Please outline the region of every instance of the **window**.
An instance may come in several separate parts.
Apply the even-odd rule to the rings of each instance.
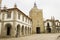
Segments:
[[[27,22],[27,18],[26,16],[25,22]]]
[[[26,20],[27,23],[28,19],[28,17]]]
[[[30,25],[30,21],[29,19],[29,23]]]
[[[20,19],[20,13],[18,13],[18,19]]]
[[[7,18],[11,18],[11,12],[8,12],[7,14]]]
[[[27,24],[28,22],[28,17],[27,19]]]
[[[24,22],[24,16],[23,14],[22,19]]]
[[[29,20],[28,18],[28,22],[29,24]]]

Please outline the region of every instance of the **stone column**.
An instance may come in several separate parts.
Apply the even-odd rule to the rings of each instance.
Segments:
[[[5,12],[2,13],[2,16],[1,23],[2,21],[1,26],[2,24],[1,31],[1,36],[3,37],[4,36],[5,38],[6,34],[6,31],[3,30],[5,30],[4,21],[5,14],[7,13],[5,9]]]
[[[13,22],[12,33],[13,31],[12,36],[15,37],[16,37],[16,10],[14,10],[13,17]]]
[[[21,24],[20,27],[20,36],[22,36],[21,28]]]
[[[25,27],[23,27],[23,36],[25,36]]]
[[[27,26],[26,35],[28,35],[28,28]]]

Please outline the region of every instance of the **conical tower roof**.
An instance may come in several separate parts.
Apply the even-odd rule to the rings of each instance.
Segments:
[[[38,10],[36,2],[34,2],[34,6],[33,7],[30,11],[34,11]]]

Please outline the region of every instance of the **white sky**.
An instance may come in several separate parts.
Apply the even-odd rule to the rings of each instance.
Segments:
[[[36,3],[39,9],[43,9],[43,15],[44,19],[48,19],[46,18],[50,19],[52,15],[53,16],[55,17],[55,18],[60,20],[60,0],[36,0]],[[26,15],[28,15],[31,8],[33,7],[35,0],[2,0],[2,8],[5,4],[8,8],[13,8],[15,3],[16,3],[18,8],[23,11]]]

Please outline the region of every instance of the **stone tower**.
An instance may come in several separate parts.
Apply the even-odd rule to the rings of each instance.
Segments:
[[[30,10],[29,15],[31,17],[32,21],[32,33],[43,33],[44,31],[43,19],[43,15],[42,10],[37,8],[36,3],[34,3],[34,7]]]

